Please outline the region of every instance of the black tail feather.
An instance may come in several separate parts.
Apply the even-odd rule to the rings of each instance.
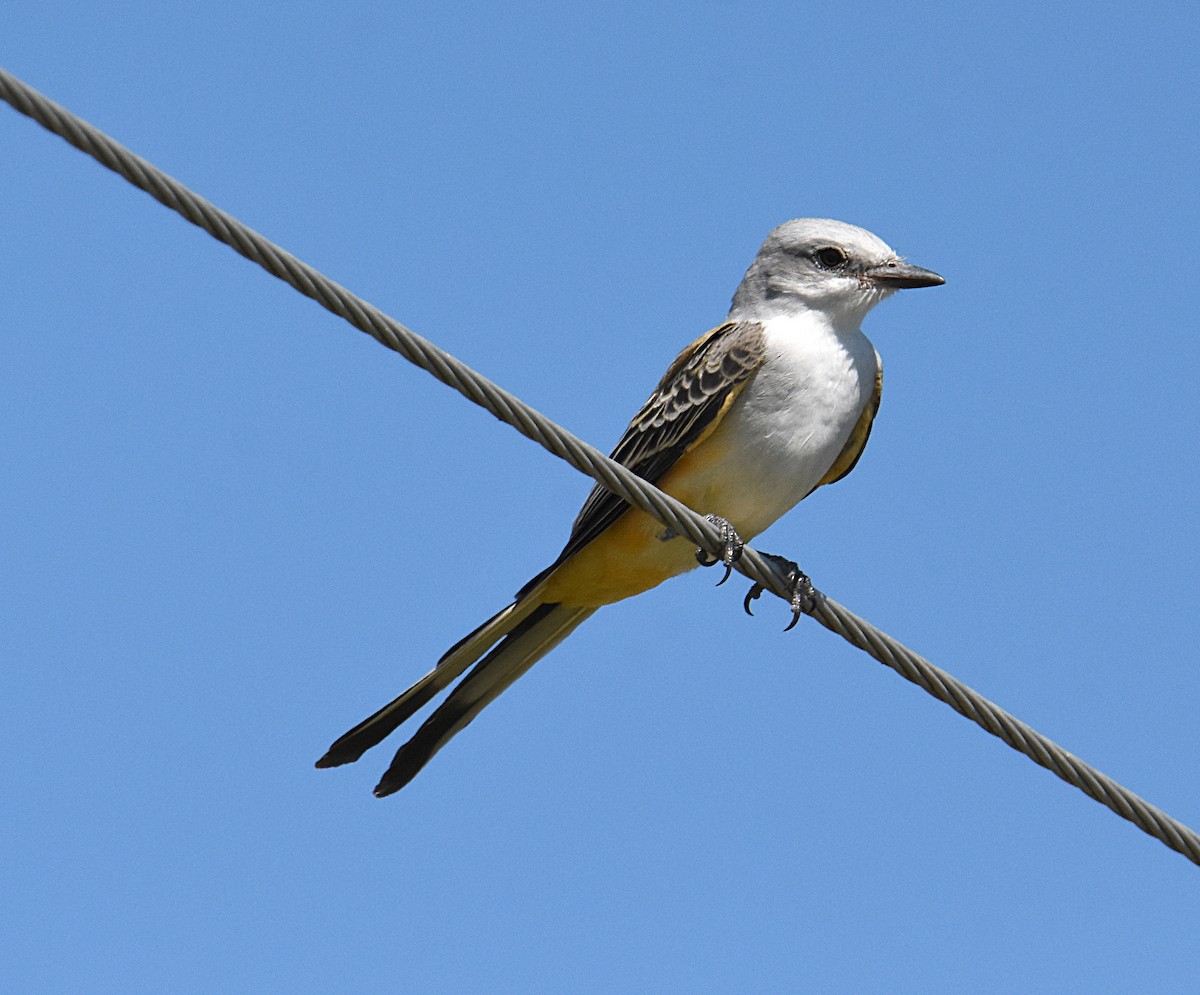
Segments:
[[[400,749],[374,791],[376,797],[385,797],[407,785],[444,745],[475,718],[478,713],[578,626],[595,609],[566,609],[556,603],[541,606],[517,626],[480,661]]]
[[[518,606],[514,603],[495,615],[455,644],[443,654],[435,668],[396,698],[338,738],[315,764],[319,768],[331,768],[356,761],[369,749],[375,746],[411,717],[456,679],[504,633],[505,616],[511,618]],[[460,651],[482,637],[482,642],[459,660]],[[500,623],[495,632],[485,632]]]

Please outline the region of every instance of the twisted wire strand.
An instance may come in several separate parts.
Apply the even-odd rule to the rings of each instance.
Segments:
[[[440,380],[517,430],[711,554],[721,554],[720,535],[710,522],[570,433],[472,369],[213,205],[100,131],[0,68],[0,98],[259,266]],[[811,615],[820,623],[1013,748],[1200,866],[1200,835],[1109,778],[819,591]],[[735,567],[747,577],[788,602],[792,592],[783,570],[747,546]]]

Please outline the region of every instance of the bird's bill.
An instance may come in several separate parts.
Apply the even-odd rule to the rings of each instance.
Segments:
[[[944,278],[930,270],[898,261],[891,261],[867,270],[864,275],[872,282],[882,287],[892,289],[904,289],[939,286],[945,283]]]

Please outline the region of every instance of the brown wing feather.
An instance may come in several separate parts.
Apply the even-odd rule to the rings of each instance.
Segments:
[[[652,484],[658,480],[679,458],[715,427],[718,417],[760,367],[766,350],[762,324],[755,322],[728,322],[706,333],[682,351],[634,418],[610,456]],[[519,598],[558,565],[603,532],[630,507],[626,502],[599,484],[588,497],[574,523],[568,542],[554,563],[522,588]]]

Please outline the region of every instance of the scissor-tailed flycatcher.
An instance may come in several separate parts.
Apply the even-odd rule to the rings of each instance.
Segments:
[[[880,357],[859,326],[870,309],[897,289],[936,286],[945,282],[938,274],[905,263],[877,236],[844,222],[799,218],[772,230],[736,291],[727,320],[683,349],[627,429],[611,457],[695,510],[719,516],[744,540],[756,536],[817,487],[841,479],[855,466],[867,442],[882,390]],[[642,592],[698,565],[693,546],[598,484],[587,499],[557,560],[518,591],[516,600],[452,647],[431,671],[400,696],[334,742],[317,767],[353,763],[475,664],[473,668],[399,751],[374,792],[380,798],[404,787],[457,732],[598,608]]]

